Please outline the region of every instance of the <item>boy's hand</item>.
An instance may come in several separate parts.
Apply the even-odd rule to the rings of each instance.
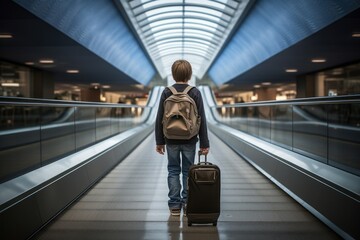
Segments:
[[[209,148],[200,148],[201,154],[203,155],[207,155],[209,152]]]
[[[160,154],[164,155],[165,151],[165,145],[156,145],[156,151]]]

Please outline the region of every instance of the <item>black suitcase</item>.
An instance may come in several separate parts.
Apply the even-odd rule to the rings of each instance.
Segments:
[[[205,154],[205,162],[200,162],[201,151],[199,151],[199,157],[198,164],[193,165],[189,167],[188,184],[188,198],[187,202],[186,213],[188,220],[188,226],[190,226],[194,223],[199,224],[212,223],[215,227],[217,224],[218,218],[220,214],[220,171],[219,167],[214,164],[207,162],[207,157]]]

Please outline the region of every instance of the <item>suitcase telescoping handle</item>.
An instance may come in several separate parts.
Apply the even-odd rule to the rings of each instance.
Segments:
[[[203,164],[207,165],[211,165],[211,163],[207,162],[207,155],[206,154],[202,154],[202,152],[200,149],[198,152],[198,165]],[[200,161],[200,156],[203,155],[205,156],[205,161],[203,162]]]

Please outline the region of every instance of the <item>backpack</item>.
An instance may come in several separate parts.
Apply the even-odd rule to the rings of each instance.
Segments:
[[[173,86],[167,87],[172,91],[172,95],[165,100],[164,103],[163,127],[163,131],[166,138],[171,139],[181,139],[186,140],[191,138],[198,134],[200,126],[201,118],[198,113],[198,110],[195,101],[187,94],[194,86],[189,86],[182,92],[178,92]]]

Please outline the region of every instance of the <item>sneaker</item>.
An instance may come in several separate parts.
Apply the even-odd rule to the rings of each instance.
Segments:
[[[180,216],[181,210],[182,209],[178,209],[174,208],[175,209],[170,209],[170,212],[172,216]]]

